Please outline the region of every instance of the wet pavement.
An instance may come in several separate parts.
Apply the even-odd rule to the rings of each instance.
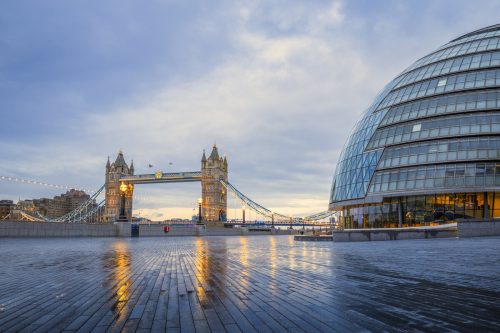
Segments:
[[[386,242],[344,243],[295,242],[289,236],[254,236],[250,237],[159,238],[118,239],[114,238],[44,239],[0,239],[0,331],[51,332],[63,331],[198,332],[272,332],[427,331],[443,332],[448,331],[500,331],[500,238],[442,239]]]

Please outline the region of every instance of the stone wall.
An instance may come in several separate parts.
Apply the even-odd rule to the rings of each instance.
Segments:
[[[112,237],[117,236],[117,229],[114,224],[80,224],[35,222],[29,222],[23,221],[19,222],[7,221],[0,221],[0,237]]]
[[[500,221],[491,220],[483,221],[458,221],[457,225],[459,237],[466,237],[489,236],[500,236]]]
[[[0,221],[0,237],[131,237],[131,223],[122,223],[82,224],[58,223],[35,222],[19,221]],[[212,236],[269,235],[273,234],[282,235],[287,235],[296,233],[296,231],[287,230],[259,231],[249,231],[245,228],[203,227],[205,226],[181,225],[171,226],[168,233],[164,232],[164,225],[154,224],[141,224],[139,230],[139,237],[164,237],[187,236]]]
[[[164,225],[154,224],[149,225],[145,224],[141,224],[140,227],[139,236],[141,237],[162,236],[160,237],[173,236],[198,236],[198,227],[189,225],[183,226],[184,225],[171,226],[169,231],[167,234],[163,229]]]
[[[418,239],[439,238],[457,237],[457,231],[452,229],[440,230],[395,230],[383,229],[377,230],[374,229],[370,230],[362,230],[340,231],[333,231],[333,241],[339,242],[362,241],[373,241],[396,240]]]

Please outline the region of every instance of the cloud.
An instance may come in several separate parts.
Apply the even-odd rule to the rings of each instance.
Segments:
[[[366,84],[370,71],[364,64],[362,59],[345,40],[339,39],[334,43],[328,43],[318,36],[305,34],[297,36],[268,36],[261,32],[254,32],[245,25],[232,33],[237,52],[221,63],[210,72],[193,80],[165,88],[152,97],[150,101],[137,107],[121,109],[111,113],[94,115],[88,127],[92,129],[95,137],[121,138],[123,146],[133,153],[135,160],[146,158],[146,154],[155,155],[164,150],[184,162],[191,156],[200,157],[200,148],[216,140],[222,149],[228,151],[231,173],[230,178],[240,185],[246,187],[252,184],[260,186],[257,196],[285,184],[282,188],[299,194],[303,191],[321,192],[324,199],[324,210],[327,205],[330,177],[335,152],[332,148],[331,141],[344,139],[343,127],[332,131],[331,123],[344,121],[350,125],[352,113],[334,111],[352,106],[357,99],[357,87]],[[270,204],[287,204],[285,196],[273,194],[274,199],[260,195]],[[292,206],[297,205],[297,201],[290,201]],[[370,88],[374,92],[378,87],[374,86]],[[358,109],[362,111],[363,105],[358,105]],[[349,79],[338,80],[343,76]],[[307,209],[307,204],[301,208]]]
[[[481,9],[483,16],[473,18],[468,5],[446,2],[440,4],[416,2],[376,4],[362,1],[276,2],[258,1],[243,3],[214,2],[214,9],[187,4],[173,9],[151,4],[146,7],[124,7],[107,24],[103,15],[93,19],[85,16],[77,22],[80,27],[93,26],[90,34],[75,31],[75,42],[84,38],[92,50],[92,57],[85,54],[78,58],[82,70],[66,72],[64,77],[45,72],[38,80],[41,90],[28,95],[28,88],[22,98],[3,95],[2,103],[14,107],[22,104],[23,116],[6,115],[20,127],[19,133],[11,129],[1,144],[0,173],[83,187],[98,186],[103,182],[105,158],[122,148],[128,161],[133,157],[137,172],[149,172],[148,163],[165,170],[192,171],[199,169],[202,150],[217,142],[221,152],[228,155],[231,182],[256,201],[277,211],[299,215],[326,209],[335,162],[351,128],[379,90],[391,79],[420,56],[464,31],[463,23],[448,20],[441,14],[451,3],[456,8],[455,18],[459,16],[471,26],[494,16],[494,3]],[[189,217],[199,195],[199,185],[170,185],[166,186],[136,188],[136,195],[153,199],[136,202],[137,212],[152,217],[159,212],[165,216]],[[0,194],[31,196],[31,188],[24,193],[10,186],[0,188]],[[7,87],[24,86],[17,80],[11,84],[5,77],[0,83]],[[59,67],[45,60],[51,69]],[[164,14],[173,19],[166,24]],[[16,79],[16,70],[8,66]],[[71,55],[75,50],[64,48]]]

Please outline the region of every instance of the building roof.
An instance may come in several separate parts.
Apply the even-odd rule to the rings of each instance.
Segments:
[[[120,166],[127,166],[127,165],[124,159],[123,152],[120,150],[116,159],[114,163],[114,165],[115,167]]]
[[[214,160],[218,160],[219,158],[218,150],[215,144],[214,143],[213,148],[211,154],[209,158],[210,159]]]

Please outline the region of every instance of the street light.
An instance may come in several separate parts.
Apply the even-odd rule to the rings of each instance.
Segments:
[[[124,182],[121,182],[121,183],[119,187],[121,194],[121,204],[119,218],[118,220],[122,222],[127,221],[127,218],[125,214],[125,206],[126,194],[128,187]]]
[[[202,203],[202,198],[199,198],[198,201],[198,223],[201,224],[202,222],[202,215],[201,211]]]
[[[245,210],[246,208],[244,204],[243,203],[242,208],[243,224],[245,224]]]

